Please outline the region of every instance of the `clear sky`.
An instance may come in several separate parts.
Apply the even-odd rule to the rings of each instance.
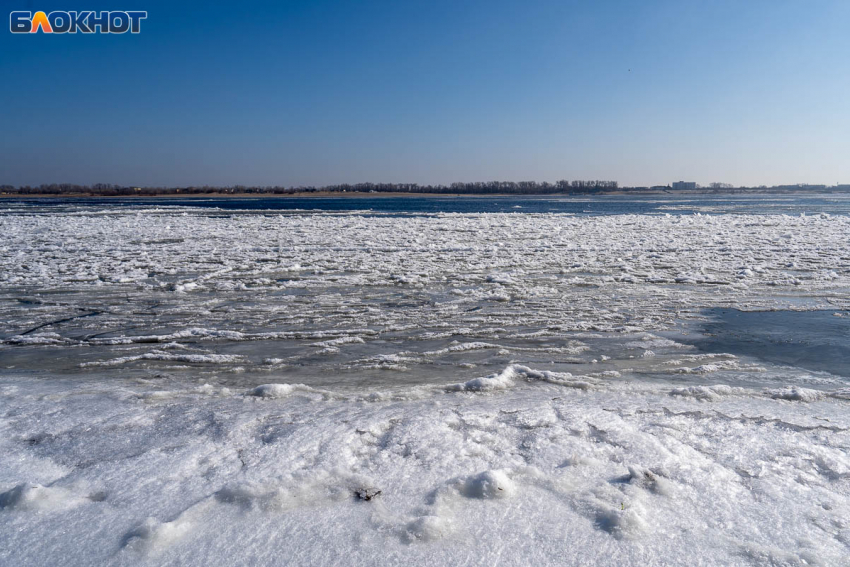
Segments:
[[[0,184],[113,183],[132,185],[315,185],[360,181],[438,183],[480,180],[612,179],[624,185],[666,184],[677,179],[740,184],[850,183],[850,0],[670,0],[416,1],[133,2],[0,0],[5,16],[0,47]],[[148,10],[139,35],[13,34],[7,28],[11,10],[95,10]]]

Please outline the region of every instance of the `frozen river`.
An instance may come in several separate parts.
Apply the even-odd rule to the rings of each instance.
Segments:
[[[413,199],[286,199],[183,201],[0,201],[0,451],[0,564],[136,564],[523,564],[842,565],[850,551],[850,268],[850,200],[836,196],[724,199]]]

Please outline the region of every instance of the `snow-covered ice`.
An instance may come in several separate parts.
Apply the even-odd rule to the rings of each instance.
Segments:
[[[850,374],[783,364],[748,354],[699,350],[701,332],[715,308],[828,313],[842,330],[850,304],[850,217],[842,215],[628,215],[585,217],[550,213],[386,215],[161,209],[71,207],[34,216],[24,207],[5,210],[0,218],[0,315],[0,564],[5,565],[716,565],[847,565],[850,554]]]

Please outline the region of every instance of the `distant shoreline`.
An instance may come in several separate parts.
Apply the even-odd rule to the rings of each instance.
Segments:
[[[719,195],[771,195],[780,194],[795,195],[850,194],[847,189],[827,189],[814,190],[800,189],[796,190],[742,189],[673,190],[635,191],[622,190],[587,193],[425,193],[397,192],[329,192],[325,191],[284,193],[231,193],[227,192],[205,193],[183,193],[140,195],[106,195],[91,193],[58,194],[40,193],[32,194],[0,193],[0,199],[162,199],[166,200],[187,199],[242,199],[343,198],[361,199],[366,198],[530,198],[588,198],[610,196],[673,196],[677,197]]]

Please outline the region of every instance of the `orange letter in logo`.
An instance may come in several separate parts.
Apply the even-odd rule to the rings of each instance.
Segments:
[[[53,31],[51,26],[46,15],[44,11],[40,11],[35,13],[32,20],[32,24],[31,33],[37,33],[39,26],[44,33],[52,33]]]

